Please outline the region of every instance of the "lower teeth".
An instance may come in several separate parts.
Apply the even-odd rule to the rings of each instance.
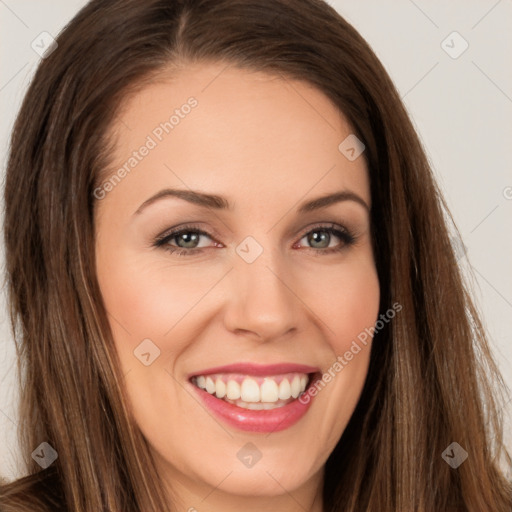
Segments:
[[[230,400],[225,397],[221,399],[238,407],[253,410],[268,410],[276,408],[283,407],[295,399],[283,400],[279,400],[276,402],[246,402],[242,400]]]

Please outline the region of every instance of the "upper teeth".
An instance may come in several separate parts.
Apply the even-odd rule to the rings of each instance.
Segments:
[[[289,374],[277,376],[255,377],[236,375],[219,375],[197,376],[194,381],[198,387],[204,389],[211,394],[215,394],[217,398],[226,398],[230,400],[241,400],[245,402],[263,402],[272,403],[281,400],[289,400],[291,397],[296,398],[306,389],[308,382],[308,375],[300,373]]]

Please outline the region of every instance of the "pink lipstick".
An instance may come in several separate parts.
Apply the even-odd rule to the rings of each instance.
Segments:
[[[288,363],[265,365],[259,365],[252,363],[241,363],[204,369],[189,375],[189,381],[207,409],[216,417],[231,426],[239,430],[263,433],[282,431],[297,423],[306,413],[311,405],[312,400],[302,401],[299,398],[320,375],[318,368],[307,365]]]

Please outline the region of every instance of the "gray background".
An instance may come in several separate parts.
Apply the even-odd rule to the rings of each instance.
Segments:
[[[452,0],[448,2],[441,0],[330,0],[331,4],[365,37],[387,69],[401,94],[424,144],[436,175],[461,234],[464,246],[459,245],[460,263],[472,285],[474,296],[490,336],[492,347],[508,386],[512,389],[512,274],[511,270],[512,254],[512,70],[510,59],[512,52],[512,0]],[[77,0],[0,0],[0,30],[2,41],[0,48],[0,149],[3,177],[10,130],[27,86],[40,58],[30,45],[45,31],[55,36],[85,2]],[[0,297],[0,471],[9,478],[17,475],[16,412],[17,399],[14,348],[6,311],[4,293]],[[512,431],[512,402],[500,404],[506,413],[508,430]],[[465,45],[464,40],[470,45],[458,58],[452,58],[444,49],[456,56]],[[508,432],[508,444],[512,449],[512,435]],[[463,39],[451,35],[456,30]]]

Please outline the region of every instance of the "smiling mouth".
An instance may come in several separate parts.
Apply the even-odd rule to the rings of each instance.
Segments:
[[[303,394],[314,379],[314,373],[292,372],[278,375],[258,376],[248,375],[237,373],[222,373],[194,376],[190,380],[195,386],[218,399],[244,409],[257,410],[268,410],[283,407],[297,399]]]

